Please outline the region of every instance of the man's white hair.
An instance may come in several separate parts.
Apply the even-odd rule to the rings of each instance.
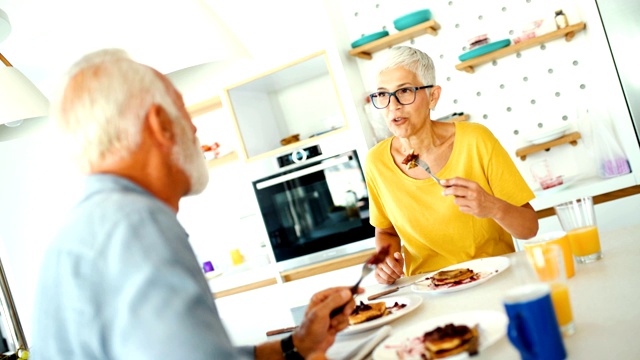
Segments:
[[[87,172],[94,165],[107,165],[128,156],[140,144],[143,121],[152,104],[157,104],[163,107],[174,122],[181,118],[180,113],[170,96],[168,86],[152,68],[134,61],[122,49],[105,49],[84,56],[71,67],[65,77],[56,99],[52,103],[52,114],[60,130],[69,136],[68,143],[82,170]]]

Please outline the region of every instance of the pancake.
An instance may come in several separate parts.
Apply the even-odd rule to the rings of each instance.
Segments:
[[[458,283],[471,278],[476,274],[472,269],[466,268],[457,268],[459,269],[446,270],[440,271],[436,273],[431,277],[433,285],[437,286]]]
[[[478,327],[476,324],[472,329],[465,325],[456,325],[449,323],[443,327],[439,327],[424,334],[422,339],[429,359],[439,359],[454,355],[466,351],[470,355],[474,355],[478,353]]]
[[[385,302],[375,302],[366,304],[361,301],[360,302],[349,317],[350,326],[379,318],[388,314],[387,306]]]

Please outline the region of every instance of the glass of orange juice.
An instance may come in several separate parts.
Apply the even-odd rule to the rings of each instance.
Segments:
[[[532,248],[554,244],[559,246],[562,252],[564,262],[566,278],[572,278],[575,274],[575,269],[572,249],[566,232],[562,231],[552,231],[547,233],[539,234],[531,239],[522,241],[523,246],[528,256],[531,256]]]
[[[602,259],[602,254],[598,231],[596,223],[593,201],[591,197],[584,197],[554,206],[555,211],[563,229],[567,234],[575,260],[579,263],[587,263]]]
[[[539,280],[549,285],[551,292],[551,298],[560,330],[564,336],[572,335],[575,331],[575,326],[565,272],[564,259],[561,248],[555,244],[546,244],[548,245],[531,247],[527,253],[527,258],[535,271]]]

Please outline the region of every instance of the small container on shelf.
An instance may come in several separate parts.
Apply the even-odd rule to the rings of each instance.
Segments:
[[[569,23],[567,17],[562,10],[559,10],[555,11],[555,20],[557,28],[558,29],[562,29],[567,27]]]

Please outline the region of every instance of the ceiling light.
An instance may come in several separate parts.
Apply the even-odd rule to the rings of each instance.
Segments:
[[[0,68],[0,124],[11,125],[16,126],[21,121],[37,117],[48,116],[49,101],[36,86],[17,69],[12,66],[4,56],[0,53],[0,60],[5,66]]]
[[[33,83],[17,69],[13,67],[9,61],[0,53],[0,60],[4,66],[0,64],[0,141],[5,141],[25,136],[33,132],[33,126],[28,126],[26,130],[22,125],[24,120],[47,117],[49,113],[49,101]],[[11,25],[7,14],[0,8],[0,42],[6,39],[11,31]],[[10,130],[1,126],[3,124],[13,129]],[[36,125],[42,121],[36,122],[32,120]]]
[[[11,32],[11,25],[7,14],[1,8],[0,10],[0,42],[1,42],[6,39]]]

